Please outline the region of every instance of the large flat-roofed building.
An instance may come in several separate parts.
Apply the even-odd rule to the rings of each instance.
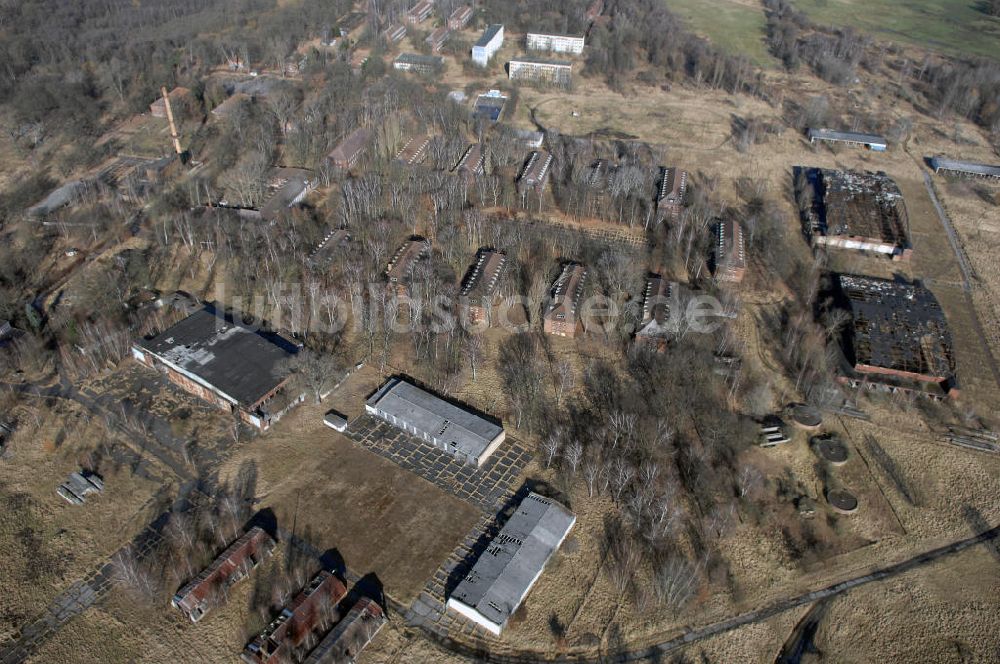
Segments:
[[[481,467],[504,440],[505,432],[502,426],[493,420],[468,408],[453,404],[401,378],[391,378],[366,403],[366,411],[439,448],[467,464]]]
[[[838,292],[835,299],[845,304],[851,315],[851,321],[844,333],[844,351],[855,375],[884,385],[906,389],[910,383],[921,391],[942,394],[955,394],[957,386],[952,340],[945,315],[934,294],[920,284],[865,276],[841,274],[837,276]]]
[[[797,169],[797,179],[801,188],[803,179],[813,188],[813,203],[804,213],[812,242],[817,245],[875,253],[897,260],[909,259],[913,253],[908,234],[908,214],[902,194],[894,181],[884,172],[861,172],[811,168]]]
[[[502,114],[508,100],[507,96],[498,90],[491,90],[486,93],[479,95],[474,105],[473,116],[476,119],[483,119],[490,122],[497,122]]]
[[[472,59],[474,63],[482,67],[485,67],[494,54],[501,48],[504,36],[504,26],[500,24],[490,24],[472,48]]]
[[[473,15],[473,11],[471,7],[467,5],[455,9],[449,17],[448,22],[448,27],[452,30],[460,30],[464,29],[471,19]]]
[[[308,655],[302,664],[356,664],[361,653],[385,624],[387,620],[382,609],[375,600],[362,596],[352,607],[347,614],[321,641]]]
[[[818,141],[844,143],[850,145],[863,147],[875,151],[885,151],[888,145],[886,139],[879,135],[854,132],[847,132],[821,128],[811,128],[807,130],[807,136],[812,144]]]
[[[683,208],[688,180],[688,172],[671,167],[660,167],[660,173],[657,188],[656,200],[657,212],[661,220],[668,216],[676,218]]]
[[[535,50],[561,53],[582,54],[585,44],[585,38],[581,36],[535,33],[529,32],[526,36],[526,46],[528,50]]]
[[[441,56],[410,53],[402,53],[394,60],[393,65],[394,69],[401,71],[411,71],[422,74],[432,74],[441,70],[444,65],[444,61]]]
[[[739,283],[744,278],[746,267],[745,245],[742,227],[735,219],[731,218],[720,222],[716,226],[716,240],[714,250],[714,275],[717,280],[722,282]]]
[[[522,168],[517,180],[518,191],[522,193],[530,189],[540,193],[544,191],[550,174],[553,157],[549,152],[542,150],[537,150],[530,153]]]
[[[543,328],[546,333],[561,336],[573,338],[582,328],[582,322],[579,318],[579,305],[584,292],[584,288],[588,272],[583,265],[573,262],[564,264],[560,273],[550,289],[549,298],[549,303],[543,315]]]
[[[327,158],[334,167],[342,169],[352,168],[357,162],[367,147],[371,137],[371,133],[367,128],[359,127],[350,133],[328,154]]]
[[[474,325],[484,322],[490,323],[492,307],[506,263],[506,254],[490,249],[482,249],[477,253],[476,260],[470,268],[462,282],[460,290],[460,307],[469,323]]]
[[[263,560],[271,555],[275,546],[274,542],[264,530],[255,526],[249,530],[228,547],[204,570],[194,579],[180,589],[173,597],[171,603],[193,622],[198,622],[210,609],[224,601],[228,588],[249,575],[252,570]]]
[[[466,617],[495,635],[499,635],[542,573],[546,564],[563,542],[576,522],[576,516],[557,502],[532,492],[527,495],[510,518],[480,556],[466,576],[451,593],[447,601],[447,607]]]
[[[1000,179],[1000,165],[990,165],[973,162],[951,159],[940,155],[930,158],[930,165],[934,172],[940,174],[958,175],[972,177]]]
[[[310,582],[280,613],[265,629],[246,646],[240,658],[247,664],[281,664],[299,659],[294,656],[310,636],[337,621],[337,605],[347,595],[347,589],[341,581],[328,571],[322,570]]]
[[[280,417],[286,407],[297,401],[276,399],[287,382],[287,373],[281,365],[297,353],[297,346],[279,335],[244,324],[240,318],[209,304],[157,335],[133,343],[132,356],[141,363],[165,373],[168,379],[186,391],[215,406],[235,414],[245,422],[262,430],[267,428]]]
[[[567,61],[549,60],[524,57],[517,59],[510,60],[508,64],[508,75],[510,80],[527,81],[550,84],[564,87],[568,87],[572,80],[572,63]]]

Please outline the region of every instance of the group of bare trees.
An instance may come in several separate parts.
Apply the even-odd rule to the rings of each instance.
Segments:
[[[135,542],[116,553],[113,560],[117,580],[134,591],[146,601],[155,602],[172,593],[182,584],[192,579],[230,543],[241,536],[251,515],[256,493],[257,470],[254,462],[244,462],[230,482],[205,481],[205,485],[214,485],[213,489],[204,494],[196,493],[187,508],[171,510],[165,525],[156,525],[160,530],[157,536],[146,538],[144,533]]]
[[[767,38],[771,52],[782,61],[787,70],[794,71],[803,62],[818,76],[830,82],[843,85],[855,82],[860,68],[877,73],[885,73],[901,84],[902,94],[909,101],[915,93],[924,96],[927,102],[921,108],[938,117],[953,113],[973,121],[997,136],[1000,119],[1000,68],[995,61],[953,58],[928,53],[916,60],[896,49],[879,43],[849,28],[838,28],[817,25],[786,0],[766,0]],[[997,6],[997,2],[984,2],[979,5],[987,13]],[[869,125],[868,130],[881,129]],[[888,65],[888,71],[883,71],[883,65]]]
[[[586,72],[605,77],[612,89],[619,89],[635,70],[649,66],[655,80],[687,81],[700,85],[728,90],[733,93],[756,92],[760,87],[760,74],[745,56],[729,55],[688,31],[681,20],[662,3],[651,0],[620,0],[606,3],[604,12],[611,20],[593,25],[588,38]]]
[[[576,369],[552,350],[548,336],[537,333],[513,335],[501,341],[497,357],[512,426],[531,432],[538,442],[541,465],[555,470],[567,493],[574,484],[591,497],[604,496],[618,506],[620,516],[606,525],[604,569],[620,592],[639,602],[656,602],[670,610],[678,610],[698,591],[704,579],[726,563],[718,554],[715,544],[760,499],[765,479],[760,471],[743,460],[743,452],[754,438],[752,422],[731,412],[733,388],[742,396],[758,388],[756,382],[732,388],[712,370],[718,339],[713,335],[694,335],[658,354],[638,347],[629,353],[627,365],[590,360],[580,385],[575,382]],[[654,579],[653,589],[638,584],[638,578]],[[609,259],[596,262],[608,271]]]

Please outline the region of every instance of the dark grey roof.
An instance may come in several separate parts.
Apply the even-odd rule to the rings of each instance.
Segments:
[[[490,42],[503,27],[503,24],[489,24],[481,36],[477,41],[475,45],[477,47],[486,47]]]
[[[954,376],[954,360],[952,354],[952,342],[945,315],[933,293],[918,284],[864,276],[839,274],[839,285],[847,299],[853,319],[849,332],[853,342],[854,359],[856,363],[877,367],[945,378]]]
[[[438,68],[444,65],[442,56],[426,55],[407,52],[399,55],[394,62],[407,64],[413,66],[420,66],[434,68]]]
[[[996,177],[1000,177],[1000,166],[951,159],[941,156],[936,156],[931,159],[931,166],[936,171],[940,169]]]
[[[280,363],[297,353],[295,345],[278,335],[247,325],[209,304],[154,337],[138,341],[137,345],[182,371],[194,376],[224,395],[244,406],[254,405],[283,380]]]
[[[282,211],[286,210],[295,204],[311,185],[312,172],[304,169],[290,168],[279,168],[272,171],[270,185],[270,195],[260,207],[262,219],[271,220],[277,218]]]
[[[809,128],[807,134],[810,140],[816,139],[825,140],[843,141],[867,144],[883,145],[887,145],[886,139],[879,135],[854,132],[846,132],[819,128],[815,129]]]
[[[576,34],[569,34],[546,32],[529,32],[525,34],[529,37],[532,36],[536,36],[549,38],[572,39],[584,39],[584,35]]]
[[[50,193],[40,202],[28,209],[28,213],[33,216],[43,216],[52,212],[59,208],[72,202],[78,198],[88,188],[88,183],[81,180],[73,180],[62,185]]]
[[[451,403],[400,378],[392,378],[385,384],[367,401],[367,405],[395,417],[421,433],[425,432],[450,448],[474,458],[479,458],[494,439],[503,432],[503,427],[480,414]]]
[[[94,493],[99,493],[103,491],[103,482],[100,477],[87,471],[74,472],[69,475],[65,483],[59,486],[56,493],[72,504],[84,504],[87,494]]]
[[[473,608],[486,619],[502,628],[538,579],[548,560],[557,549],[574,524],[576,517],[562,505],[535,493],[530,493],[480,556],[470,571],[451,594],[448,601],[456,601]]]

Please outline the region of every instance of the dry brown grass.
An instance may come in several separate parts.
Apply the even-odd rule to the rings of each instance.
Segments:
[[[879,584],[870,584],[841,596],[833,602],[816,635],[815,644],[825,656],[818,660],[850,663],[870,661],[874,658],[883,661],[970,662],[996,662],[999,656],[996,640],[996,598],[1000,588],[1000,576],[996,554],[991,555],[984,547],[977,547],[952,557]]]
[[[52,409],[30,405],[19,412],[21,426],[10,441],[0,468],[0,486],[6,508],[0,512],[0,556],[4,561],[5,574],[0,575],[0,634],[7,634],[43,610],[50,599],[104,562],[109,555],[125,544],[162,510],[156,498],[158,491],[170,490],[170,481],[164,478],[151,480],[132,474],[128,466],[118,468],[109,458],[98,469],[105,482],[104,493],[89,495],[84,505],[71,505],[55,493],[70,472],[78,470],[98,443],[115,443],[100,421],[90,420],[73,404],[58,403]],[[30,410],[39,417],[37,423],[28,414]]]
[[[546,650],[559,649],[549,627],[551,617],[566,625],[569,647],[602,640],[612,619],[631,645],[841,580],[967,535],[971,528],[961,509],[971,505],[991,524],[1000,521],[997,495],[1000,460],[939,443],[912,411],[898,412],[899,406],[868,405],[873,423],[827,421],[828,428],[843,432],[851,444],[852,460],[831,472],[860,496],[861,509],[855,516],[838,516],[830,530],[837,539],[828,556],[805,563],[792,559],[774,519],[755,525],[748,518],[721,544],[731,578],[704,588],[697,601],[677,616],[660,610],[639,612],[618,598],[601,566],[600,542],[605,517],[617,510],[604,498],[590,499],[578,485],[569,498],[579,520],[569,542],[551,562],[498,648],[522,646]],[[529,108],[536,107],[542,124],[571,135],[608,129],[666,146],[666,159],[715,184],[717,194],[736,205],[735,180],[745,176],[763,179],[786,208],[789,238],[799,238],[798,219],[787,195],[793,165],[884,170],[897,180],[906,199],[916,253],[910,264],[839,254],[833,258],[836,269],[932,279],[956,335],[959,369],[970,405],[992,404],[998,390],[980,357],[966,301],[949,286],[960,279],[954,258],[923,185],[920,157],[938,152],[989,161],[985,140],[976,128],[961,122],[958,133],[972,138],[973,144],[956,144],[953,128],[945,132],[887,95],[870,94],[859,101],[889,117],[917,117],[907,150],[896,145],[886,154],[811,146],[791,129],[741,154],[728,140],[731,114],[778,120],[777,111],[762,101],[679,87],[669,92],[645,89],[623,97],[597,82],[580,78],[568,94],[524,87],[514,123],[527,128]],[[337,548],[353,571],[377,573],[391,596],[409,601],[473,524],[476,510],[322,426],[322,411],[330,406],[356,417],[363,409],[363,399],[383,378],[368,367],[351,378],[323,407],[301,407],[266,435],[241,445],[221,469],[225,479],[248,460],[258,464],[258,508],[273,508],[282,526],[308,536],[319,548]],[[837,599],[817,642],[838,661],[858,661],[874,652],[880,660],[948,659],[959,641],[980,661],[996,656],[984,649],[996,627],[990,601],[998,590],[995,560],[981,547],[881,584],[873,584]],[[93,644],[104,629],[111,644],[109,659],[217,661],[235,656],[243,644],[250,584],[240,585],[227,605],[194,627],[166,607],[133,607],[123,592],[72,622],[40,655],[39,661],[87,661],[73,643]],[[944,198],[992,301],[1000,301],[1000,272],[991,251],[995,224],[981,200],[942,186]],[[770,660],[805,609],[712,638],[690,649],[712,660]],[[817,500],[817,521],[829,517],[806,436],[799,432],[787,446],[747,454],[773,479],[789,470]],[[456,397],[497,415],[506,414],[495,350],[506,332],[490,331],[482,374],[473,382],[466,370],[449,391]],[[409,631],[391,625],[364,656],[370,662],[457,661]],[[906,501],[855,446],[868,434],[875,436],[917,491],[915,505]],[[575,341],[553,340],[553,353],[572,362],[581,377],[594,357],[619,357],[617,350],[593,337]],[[505,80],[500,67],[516,51],[512,38],[483,78],[468,75],[449,57],[446,82],[457,89],[473,82],[485,90]],[[764,375],[775,372],[774,361],[753,330],[743,329],[749,345],[748,369]],[[213,277],[204,264],[163,277],[165,283],[199,292]],[[55,523],[56,499],[51,483],[65,474],[61,467],[43,482],[32,479],[45,523]],[[755,327],[753,314],[786,296],[767,291],[764,278],[748,299],[740,327]],[[397,346],[392,365],[425,379],[411,364],[404,341]],[[808,79],[788,94],[826,93],[827,85]],[[775,379],[776,402],[796,399],[793,385]],[[59,454],[38,440],[37,462]],[[553,475],[533,463],[525,474],[551,480]],[[38,604],[20,587],[6,596]],[[87,524],[95,541],[104,523]],[[102,501],[126,481],[110,482]],[[16,479],[23,469],[0,477]]]
[[[364,449],[321,423],[325,408],[309,405],[299,408],[270,433],[233,454],[220,473],[224,479],[246,461],[257,463],[259,509],[273,509],[280,527],[299,534],[321,550],[336,549],[343,557],[348,567],[359,574],[374,572],[384,584],[386,593],[407,604],[414,598],[431,574],[472,527],[478,516],[477,510],[421,478]]]

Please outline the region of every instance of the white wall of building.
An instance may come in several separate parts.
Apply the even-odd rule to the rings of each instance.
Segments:
[[[484,46],[472,46],[472,61],[478,65],[485,67],[488,63],[490,59],[502,46],[504,35],[504,30],[502,26],[489,42]]]
[[[528,33],[526,39],[526,45],[529,50],[541,50],[559,53],[564,53],[581,54],[585,44],[584,37],[576,37],[564,35],[550,35],[538,33]]]

